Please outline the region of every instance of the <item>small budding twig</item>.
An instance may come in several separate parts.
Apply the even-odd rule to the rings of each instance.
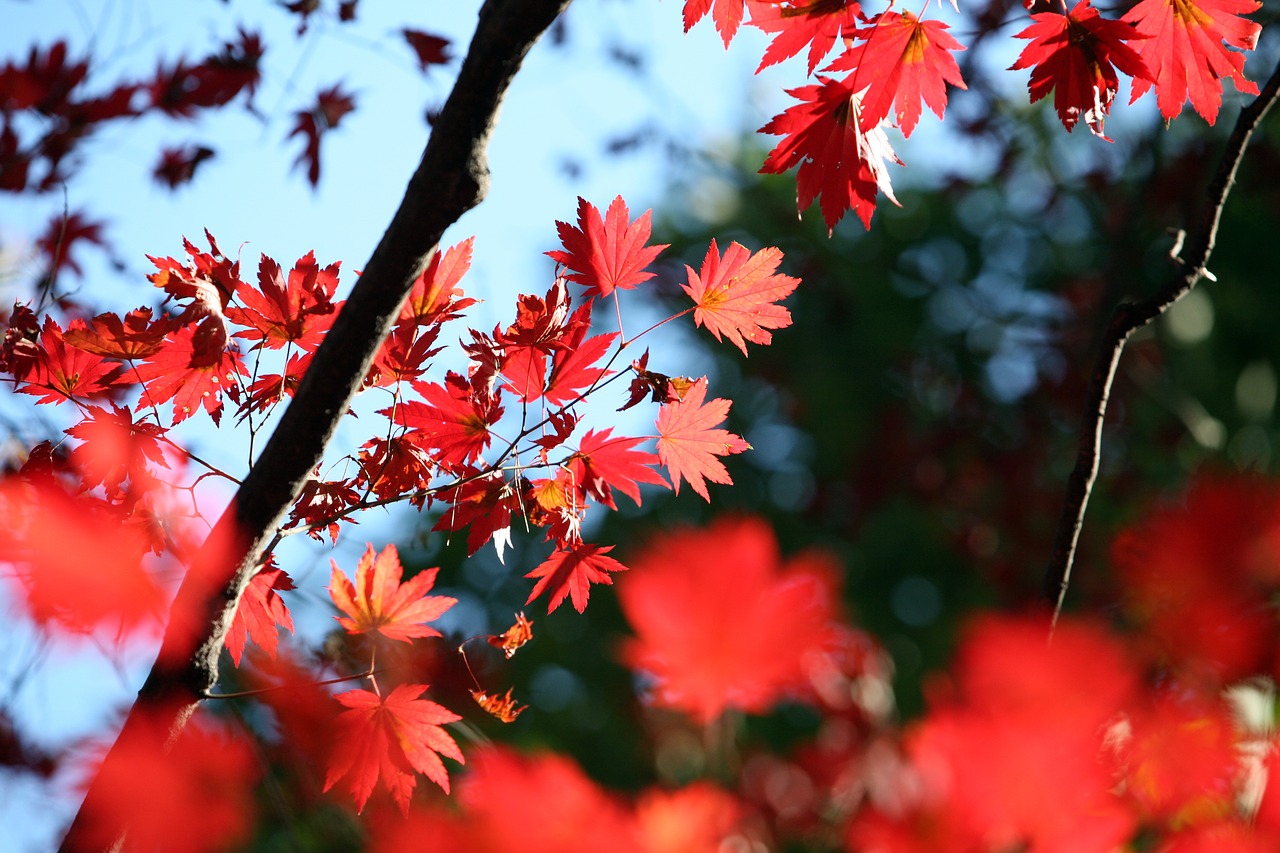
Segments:
[[[1102,340],[1088,385],[1083,421],[1079,430],[1077,459],[1068,479],[1042,589],[1043,598],[1053,607],[1052,626],[1056,626],[1063,607],[1087,504],[1098,472],[1102,434],[1108,399],[1122,352],[1132,334],[1159,317],[1203,279],[1216,280],[1206,268],[1216,240],[1222,212],[1252,134],[1280,95],[1280,66],[1276,67],[1257,98],[1241,110],[1213,177],[1200,223],[1191,235],[1186,256],[1180,254],[1187,236],[1181,231],[1175,232],[1175,245],[1169,254],[1180,267],[1168,283],[1143,301],[1122,303],[1115,308]]]

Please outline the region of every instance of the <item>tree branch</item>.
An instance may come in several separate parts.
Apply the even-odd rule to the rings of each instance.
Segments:
[[[170,743],[217,680],[219,656],[241,595],[264,557],[264,551],[313,469],[317,466],[341,416],[346,412],[413,283],[437,249],[443,232],[485,197],[489,178],[486,151],[502,98],[531,46],[569,4],[570,0],[486,0],[479,12],[477,28],[453,89],[439,116],[400,205],[273,434],[189,570],[176,596],[158,658],[140,691],[116,744],[137,733],[159,713],[168,724]],[[101,818],[100,770],[63,842],[64,853],[120,846],[126,828],[93,826]],[[104,766],[120,759],[114,746],[104,760]]]
[[[1171,255],[1180,268],[1167,284],[1143,301],[1122,303],[1116,307],[1104,333],[1087,389],[1085,412],[1079,433],[1077,460],[1069,476],[1042,589],[1043,598],[1053,606],[1053,624],[1057,622],[1063,608],[1085,512],[1098,471],[1103,427],[1110,392],[1123,349],[1133,333],[1164,313],[1204,278],[1213,278],[1207,268],[1216,240],[1222,212],[1253,132],[1280,95],[1280,69],[1278,65],[1256,99],[1241,110],[1210,185],[1200,222],[1192,233],[1185,254],[1180,256],[1181,236]]]

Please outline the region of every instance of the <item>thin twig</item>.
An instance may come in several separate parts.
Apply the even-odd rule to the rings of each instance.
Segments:
[[[1190,235],[1187,253],[1180,257],[1181,233],[1172,256],[1180,268],[1167,284],[1143,301],[1122,303],[1116,307],[1105,331],[1088,385],[1083,421],[1079,430],[1077,460],[1068,480],[1042,590],[1043,598],[1053,606],[1053,625],[1057,623],[1063,607],[1088,500],[1098,472],[1102,434],[1107,405],[1117,367],[1125,345],[1134,332],[1161,316],[1203,278],[1214,279],[1207,267],[1216,239],[1222,212],[1253,132],[1280,95],[1280,66],[1276,67],[1258,97],[1241,111],[1223,153],[1207,195],[1201,221]]]

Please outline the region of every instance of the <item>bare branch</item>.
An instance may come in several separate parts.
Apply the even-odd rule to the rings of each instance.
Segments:
[[[1084,414],[1079,433],[1077,460],[1069,476],[1042,589],[1043,598],[1053,606],[1053,621],[1055,625],[1064,604],[1087,504],[1098,472],[1102,434],[1108,399],[1123,349],[1133,333],[1159,317],[1194,287],[1202,278],[1214,279],[1207,266],[1215,244],[1221,215],[1252,134],[1280,95],[1280,66],[1276,68],[1256,99],[1241,110],[1209,188],[1202,217],[1190,236],[1185,255],[1181,254],[1185,235],[1177,231],[1177,244],[1170,255],[1181,267],[1166,285],[1141,302],[1125,302],[1117,306],[1104,333],[1088,386]]]

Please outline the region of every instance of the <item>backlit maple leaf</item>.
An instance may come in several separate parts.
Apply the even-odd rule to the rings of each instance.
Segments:
[[[613,558],[605,556],[614,546],[603,547],[586,542],[571,549],[557,549],[541,564],[524,577],[539,579],[526,602],[526,606],[545,591],[551,593],[547,612],[553,612],[567,597],[571,597],[575,609],[580,613],[584,611],[589,599],[589,587],[591,583],[613,584],[609,573],[625,571],[626,567]]]
[[[882,191],[896,204],[885,161],[901,163],[894,153],[881,124],[864,131],[860,118],[860,101],[851,76],[842,81],[820,75],[818,84],[787,90],[789,94],[801,101],[773,118],[759,132],[786,137],[769,153],[760,171],[764,173],[782,173],[797,165],[797,207],[802,214],[815,200],[819,200],[823,218],[830,232],[848,210],[853,210],[868,229],[875,209],[877,191]]]
[[[84,407],[86,418],[64,431],[82,443],[71,451],[70,460],[80,472],[83,486],[88,489],[101,484],[110,500],[122,496],[124,480],[129,479],[133,487],[149,488],[156,483],[150,466],[169,468],[160,443],[166,430],[157,424],[134,420],[134,414],[129,408],[116,406],[113,402],[111,411],[94,406]]]
[[[448,773],[439,755],[466,762],[454,739],[441,727],[462,718],[435,702],[419,698],[427,689],[426,685],[407,684],[396,687],[386,698],[362,689],[338,694],[335,699],[349,709],[338,716],[337,725],[341,733],[327,772],[324,791],[346,777],[358,811],[362,811],[379,780],[406,815],[417,778],[411,770],[423,773],[447,793],[450,787]]]
[[[257,288],[240,281],[236,289],[236,296],[245,307],[227,307],[226,314],[228,318],[248,328],[234,336],[258,342],[253,348],[280,349],[291,343],[308,352],[314,352],[336,316],[338,306],[332,300],[338,284],[339,261],[321,268],[315,260],[314,252],[309,252],[297,261],[286,277],[278,262],[263,254],[260,259]]]
[[[603,219],[596,207],[579,197],[578,227],[557,221],[557,228],[565,251],[552,251],[545,254],[570,270],[569,280],[582,284],[587,288],[584,295],[606,297],[616,289],[631,289],[655,275],[644,270],[668,244],[645,246],[651,232],[651,211],[647,211],[634,222],[630,222],[628,208],[620,195],[610,205]]]
[[[173,401],[173,424],[179,423],[201,409],[207,412],[216,424],[220,421],[224,394],[238,400],[237,376],[246,376],[248,372],[239,353],[232,350],[218,349],[209,354],[200,334],[200,326],[187,325],[167,336],[164,347],[135,367],[136,375],[143,384],[143,405],[154,406]]]
[[[156,320],[152,320],[152,308],[144,307],[131,311],[122,318],[113,313],[100,314],[84,325],[74,324],[65,332],[64,339],[68,344],[84,351],[108,358],[129,359],[139,359],[152,355],[161,348],[165,335],[170,328],[168,318],[163,315]]]
[[[332,570],[329,591],[336,606],[348,616],[335,618],[348,631],[354,634],[376,631],[389,638],[409,642],[412,638],[441,636],[439,631],[424,624],[438,618],[456,603],[457,598],[426,595],[433,588],[438,568],[426,569],[402,584],[401,579],[403,571],[395,546],[391,544],[378,554],[370,543],[357,566],[355,585],[331,560]]]
[[[102,356],[90,353],[67,344],[62,328],[50,317],[46,318],[38,343],[37,357],[33,369],[25,375],[25,384],[18,388],[19,392],[39,397],[36,403],[59,403],[71,399],[87,399],[104,396],[120,378],[120,366],[103,360]]]
[[[686,0],[683,11],[684,29],[686,33],[710,11],[717,31],[721,36],[726,48],[733,38],[742,22],[744,11],[744,0]]]
[[[1238,16],[1256,11],[1262,4],[1256,0],[1142,0],[1125,14],[1122,20],[1132,24],[1139,33],[1150,37],[1136,47],[1152,73],[1150,79],[1134,79],[1131,101],[1139,98],[1154,85],[1161,114],[1168,121],[1180,114],[1186,100],[1190,99],[1194,109],[1211,125],[1215,122],[1221,102],[1223,78],[1230,77],[1239,92],[1258,95],[1258,87],[1243,76],[1244,55],[1227,49],[1252,50],[1256,45],[1261,26]]]
[[[463,298],[463,292],[457,285],[469,269],[472,258],[474,238],[470,237],[443,251],[438,250],[433,253],[427,266],[415,280],[411,291],[399,314],[399,320],[412,320],[420,325],[430,325],[443,322],[457,317],[459,312],[475,303],[475,299]]]
[[[268,565],[254,575],[239,602],[231,625],[226,636],[225,644],[236,666],[239,666],[246,643],[251,639],[270,657],[275,658],[278,645],[278,635],[277,626],[293,631],[292,617],[279,592],[295,588],[288,575],[282,570]]]
[[[1032,15],[1033,25],[1018,33],[1017,38],[1031,39],[1010,70],[1033,67],[1028,86],[1032,103],[1054,91],[1054,106],[1064,127],[1070,132],[1082,117],[1092,133],[1106,140],[1104,122],[1118,86],[1117,69],[1135,78],[1135,85],[1150,78],[1147,66],[1137,51],[1125,44],[1125,40],[1139,40],[1145,37],[1126,23],[1102,18],[1087,0],[1081,0],[1067,15],[1049,12]]]
[[[842,55],[825,70],[829,72],[855,70],[849,81],[854,92],[861,92],[861,122],[864,129],[873,128],[887,117],[898,125],[905,137],[909,137],[917,125],[924,103],[939,117],[943,117],[947,101],[946,83],[966,89],[952,52],[966,49],[947,33],[948,25],[936,20],[920,20],[909,12],[902,14],[888,10],[873,19],[873,25],[854,33],[862,41]]]
[[[611,490],[615,488],[627,495],[639,506],[641,502],[639,483],[648,483],[669,487],[668,483],[653,467],[660,460],[652,453],[635,449],[644,439],[612,435],[612,427],[599,432],[590,429],[580,440],[578,450],[569,462],[569,470],[573,473],[574,481],[589,497],[612,509],[616,509]]]
[[[527,619],[523,612],[516,614],[516,622],[501,635],[490,635],[486,637],[487,642],[496,648],[502,649],[506,658],[511,659],[516,651],[532,639],[532,621]]]
[[[674,491],[678,494],[682,477],[687,480],[694,491],[709,501],[705,480],[721,484],[732,484],[728,472],[716,457],[745,452],[751,446],[740,437],[717,427],[726,419],[731,404],[728,400],[714,399],[704,405],[707,383],[705,377],[696,381],[681,399],[664,405],[657,419],[659,435],[657,446],[659,458],[670,474]]]
[[[569,323],[569,329],[561,339],[562,346],[556,349],[552,355],[544,396],[549,405],[564,405],[574,401],[581,392],[606,375],[606,369],[594,366],[609,350],[618,333],[609,333],[586,337],[590,327],[590,315],[592,302],[588,301],[576,310]]]
[[[774,36],[764,53],[757,71],[790,58],[808,46],[808,73],[812,74],[840,36],[851,38],[857,26],[861,7],[857,0],[747,0],[751,25]]]
[[[789,310],[775,303],[791,294],[800,280],[775,272],[783,256],[777,248],[768,247],[754,254],[734,241],[721,257],[713,238],[699,273],[687,266],[688,284],[680,285],[696,304],[694,318],[697,325],[706,327],[719,341],[724,335],[746,355],[746,341],[767,346],[771,341],[770,329],[784,328],[792,324]]]
[[[489,444],[491,438],[490,427],[499,420],[503,412],[498,390],[491,395],[476,389],[474,382],[456,373],[448,372],[444,383],[412,381],[412,386],[422,397],[424,402],[410,400],[396,408],[396,421],[415,430],[414,440],[423,447],[437,449],[432,461],[441,466],[458,466],[475,460]]]

